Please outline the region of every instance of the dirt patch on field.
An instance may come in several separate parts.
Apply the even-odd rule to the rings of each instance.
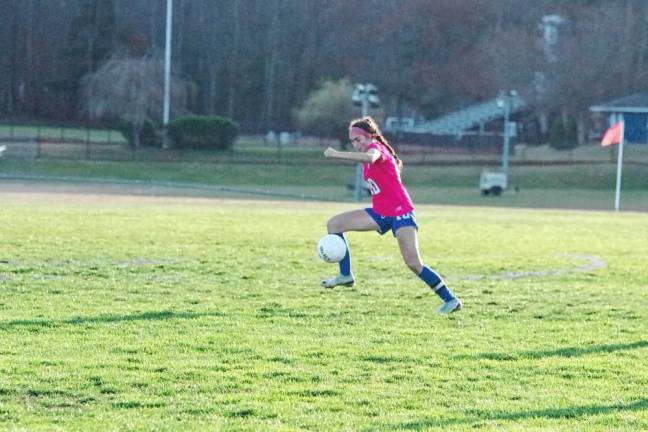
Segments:
[[[538,277],[560,276],[572,273],[589,273],[607,267],[607,263],[599,257],[587,255],[565,255],[564,257],[571,261],[579,261],[571,267],[554,269],[511,272],[506,272],[490,275],[478,275],[450,276],[448,279],[477,281],[486,279],[497,280],[507,280],[523,278]]]
[[[91,182],[69,182],[59,181],[19,180],[0,178],[0,205],[3,201],[16,202],[63,203],[87,203],[93,205],[101,204],[108,205],[118,202],[130,204],[139,203],[160,203],[178,205],[189,203],[193,205],[239,205],[267,207],[270,201],[274,207],[293,207],[297,201],[301,207],[312,205],[321,206],[322,202],[314,200],[297,200],[266,196],[258,197],[254,194],[217,189],[164,186],[156,184],[122,184]],[[341,204],[336,202],[335,205],[338,209]]]
[[[178,189],[170,187],[162,187],[154,185],[139,184],[133,185],[127,184],[83,183],[49,182],[14,180],[0,180],[0,194],[9,194],[13,195],[28,194],[39,194],[104,195],[143,196],[192,196],[203,197],[209,194],[201,193],[185,189]]]

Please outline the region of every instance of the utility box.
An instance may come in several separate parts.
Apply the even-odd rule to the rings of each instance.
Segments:
[[[293,143],[293,139],[291,134],[288,132],[280,132],[279,137],[279,141],[280,145],[285,146],[289,145]]]
[[[506,173],[498,171],[483,171],[480,176],[479,187],[482,195],[487,196],[489,195],[498,196],[507,188],[507,177]]]

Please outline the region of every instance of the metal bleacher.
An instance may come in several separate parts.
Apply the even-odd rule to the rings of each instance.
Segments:
[[[400,131],[405,132],[422,134],[445,135],[461,135],[469,130],[505,116],[505,97],[499,97],[486,102],[480,103],[455,112],[450,113],[435,119],[419,122],[410,126],[401,126]],[[509,114],[512,114],[526,107],[526,103],[518,94],[513,94],[508,97],[509,105]]]

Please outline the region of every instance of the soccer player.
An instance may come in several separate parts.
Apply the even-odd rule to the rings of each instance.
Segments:
[[[376,231],[382,235],[391,230],[397,239],[405,264],[443,300],[443,304],[437,309],[437,313],[446,314],[462,309],[462,302],[450,290],[440,275],[421,261],[418,244],[417,232],[418,228],[411,199],[401,180],[402,162],[392,147],[382,135],[375,121],[370,116],[351,121],[349,128],[349,137],[354,151],[339,151],[330,147],[325,150],[324,155],[328,158],[343,159],[363,163],[363,178],[368,185],[372,196],[372,208],[345,212],[332,217],[327,223],[328,233],[338,235],[346,242],[345,231]],[[332,288],[339,285],[351,286],[356,282],[351,270],[350,254],[347,242],[347,253],[339,263],[340,273],[336,276],[322,280],[321,285],[326,288]]]

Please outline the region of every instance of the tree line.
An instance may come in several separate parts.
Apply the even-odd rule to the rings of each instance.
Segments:
[[[244,130],[294,129],[296,109],[324,82],[344,79],[360,83],[372,82],[378,87],[385,114],[401,116],[416,114],[431,118],[466,105],[493,98],[500,92],[515,89],[529,102],[544,134],[552,121],[573,122],[582,134],[587,129],[589,105],[645,89],[648,82],[648,2],[641,0],[179,0],[174,0],[172,48],[173,74],[189,83],[186,109],[195,114],[225,116],[238,121]],[[4,54],[0,60],[0,114],[3,118],[84,121],[82,80],[114,57],[163,59],[167,0],[0,0],[0,49]]]

